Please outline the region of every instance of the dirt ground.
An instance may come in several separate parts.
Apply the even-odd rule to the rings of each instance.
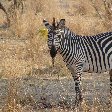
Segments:
[[[75,97],[74,82],[72,78],[62,77],[53,78],[53,76],[49,76],[49,78],[37,78],[33,76],[24,76],[24,77],[16,79],[16,83],[15,83],[17,94],[16,93],[16,98],[17,104],[22,106],[25,110],[27,106],[29,108],[30,108],[34,111],[38,112],[39,111],[44,111],[48,109],[48,111],[50,110],[51,112],[53,111],[52,108],[56,108],[58,112],[61,108],[63,112],[64,111],[63,109],[71,111],[76,111],[77,107],[75,101]],[[79,109],[79,111],[84,111],[84,108],[85,108],[89,111],[91,111],[92,108],[96,106],[98,108],[99,112],[111,112],[112,110],[112,101],[110,97],[109,90],[109,77],[108,73],[100,74],[86,74],[84,73],[82,77],[82,85],[83,101],[81,105],[82,105]],[[7,99],[9,91],[8,92],[9,86],[9,81],[10,80],[1,78],[0,81],[0,108],[2,109],[7,102]],[[85,107],[83,108],[84,105]]]

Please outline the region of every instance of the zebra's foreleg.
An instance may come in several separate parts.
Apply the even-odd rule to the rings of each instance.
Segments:
[[[81,83],[80,85],[81,80],[81,76],[82,72],[81,73],[82,67],[81,68],[81,69],[77,67],[75,66],[77,65],[72,66],[74,65],[70,66],[72,65],[67,65],[68,69],[71,71],[73,79],[74,79],[75,85],[76,96],[76,100],[80,101],[78,100],[82,101],[82,97],[81,88]]]
[[[81,83],[80,85],[81,81],[81,74],[80,74],[73,76],[73,78],[75,82],[75,86],[76,96],[76,100],[82,101],[82,97],[81,88]]]
[[[110,75],[110,93],[112,96],[112,71],[111,69],[109,73]]]

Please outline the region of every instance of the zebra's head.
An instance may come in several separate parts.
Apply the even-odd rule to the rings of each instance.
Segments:
[[[57,53],[57,52],[60,47],[60,43],[62,39],[62,32],[61,32],[65,25],[65,19],[61,19],[60,21],[56,23],[55,20],[55,18],[53,18],[53,20],[52,24],[49,24],[49,22],[45,20],[43,20],[43,22],[45,26],[48,30],[48,46],[50,50],[50,54],[53,59],[56,55]]]

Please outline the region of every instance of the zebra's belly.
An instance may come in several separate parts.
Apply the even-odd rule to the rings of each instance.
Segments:
[[[97,66],[92,64],[89,64],[89,63],[84,63],[84,66],[83,66],[83,72],[88,72],[88,73],[102,73],[108,71],[112,69],[112,59],[109,60],[109,64],[108,63],[105,63],[105,65],[102,63],[102,65],[99,64],[97,64]],[[110,65],[109,65],[110,64]]]
[[[85,60],[83,69],[84,73],[86,70],[86,72],[90,72],[99,73],[108,71],[112,69],[112,48],[111,48],[107,50],[105,46],[103,49],[99,48],[99,53],[97,52],[96,51],[94,56],[94,54],[91,55],[90,56],[88,51],[87,55],[88,54],[87,56],[89,57],[85,58]]]

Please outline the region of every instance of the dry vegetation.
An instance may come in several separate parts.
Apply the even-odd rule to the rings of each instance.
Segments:
[[[62,60],[62,58],[58,55],[56,59],[55,66],[56,67],[52,68],[48,50],[47,45],[47,32],[42,23],[42,19],[46,19],[50,22],[54,16],[58,20],[65,17],[67,26],[75,32],[80,35],[93,35],[99,33],[108,31],[112,31],[112,0],[0,0],[1,3],[5,9],[5,11],[1,7],[0,14],[0,79],[0,106],[1,112],[48,112],[60,112],[58,111],[67,112],[82,112],[112,112],[112,100],[109,96],[109,78],[108,74],[97,75],[93,75],[89,74],[83,76],[83,93],[85,98],[83,102],[78,106],[74,105],[74,87],[72,79],[70,74]],[[53,102],[56,100],[58,102]],[[104,92],[102,95],[102,91]]]

